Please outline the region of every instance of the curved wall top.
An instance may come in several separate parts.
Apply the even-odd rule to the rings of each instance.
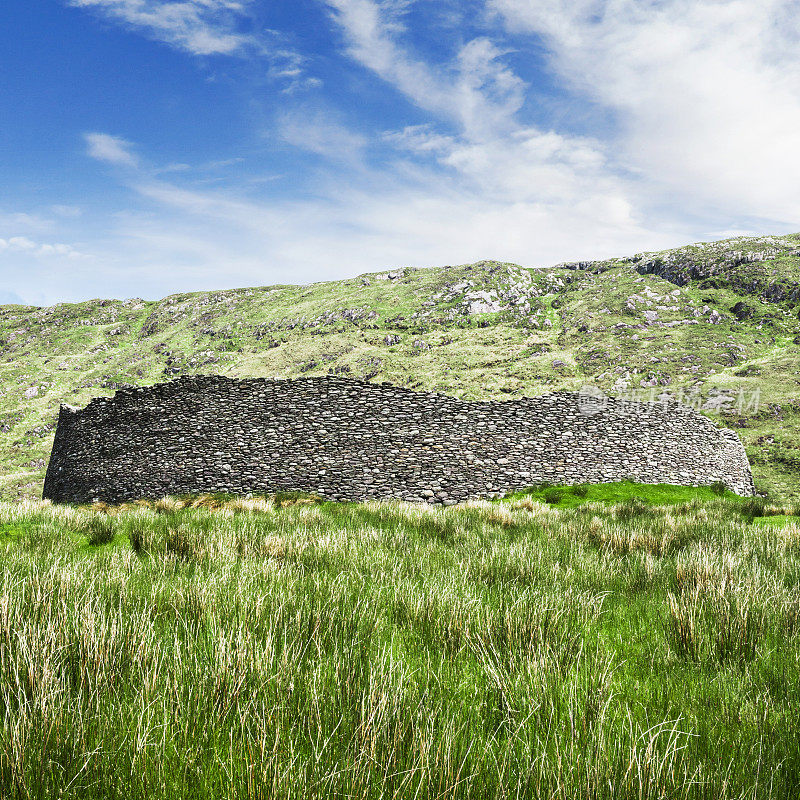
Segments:
[[[604,482],[629,478],[640,482],[702,485],[721,480],[740,495],[753,494],[753,481],[747,457],[737,436],[684,406],[653,404],[627,405],[611,399],[590,408],[578,394],[564,393],[497,402],[464,401],[446,395],[332,377],[279,380],[198,376],[153,386],[118,391],[113,398],[97,398],[81,410],[62,405],[43,495],[57,502],[119,501],[139,498],[221,491],[239,493],[300,489],[341,501],[392,498],[450,504],[468,498],[493,496],[543,481],[555,483]]]

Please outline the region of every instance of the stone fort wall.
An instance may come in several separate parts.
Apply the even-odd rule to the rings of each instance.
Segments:
[[[748,460],[736,434],[682,406],[649,404],[633,407],[612,399],[590,406],[580,394],[563,393],[497,402],[464,401],[446,395],[333,377],[280,380],[197,376],[154,386],[119,390],[113,398],[97,398],[81,410],[62,405],[43,495],[57,502],[119,501],[175,494],[214,492],[246,493],[303,490],[336,500],[397,499],[449,504],[475,497],[492,497],[542,481],[557,483],[604,482],[630,478],[641,482],[704,485],[720,479],[742,496],[754,493]]]

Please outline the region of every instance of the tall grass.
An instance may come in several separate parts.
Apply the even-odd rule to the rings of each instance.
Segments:
[[[736,502],[726,499],[655,508],[633,503],[557,509],[528,498],[439,509],[395,503],[321,504],[303,498],[171,500],[81,510],[33,503],[0,507],[0,556],[0,795],[4,798],[330,798],[792,798],[800,784],[800,528],[796,523],[770,529],[750,524]]]

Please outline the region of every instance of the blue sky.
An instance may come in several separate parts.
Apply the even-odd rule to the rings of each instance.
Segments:
[[[745,233],[786,233],[800,230],[800,8],[795,0],[131,0],[4,0],[0,14],[0,301],[44,304],[98,297],[160,297],[172,292],[333,279],[396,266],[432,266],[495,258],[532,266],[616,255]]]

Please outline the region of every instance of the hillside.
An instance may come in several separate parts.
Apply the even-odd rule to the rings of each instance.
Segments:
[[[565,264],[541,270],[490,261],[431,269],[404,269],[306,286],[279,286],[175,295],[159,301],[99,300],[50,307],[0,306],[0,499],[39,495],[60,402],[78,405],[127,384],[151,384],[189,373],[287,377],[330,373],[447,392],[465,398],[510,398],[593,384],[612,394],[647,396],[682,392],[709,413],[722,409],[720,420],[738,430],[747,448],[759,488],[790,499],[800,495],[800,234],[781,237],[740,238],[606,261]],[[757,410],[751,400],[756,389],[761,393]]]

